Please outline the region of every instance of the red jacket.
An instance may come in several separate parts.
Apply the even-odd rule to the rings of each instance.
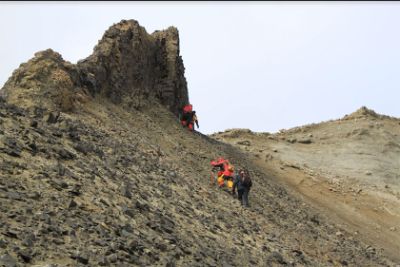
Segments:
[[[234,169],[230,170],[231,165],[228,160],[225,159],[221,157],[214,161],[211,161],[211,165],[214,167],[219,167],[222,171],[223,169],[222,173],[226,176],[232,177],[233,175],[233,170]]]

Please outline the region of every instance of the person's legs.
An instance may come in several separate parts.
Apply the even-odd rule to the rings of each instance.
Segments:
[[[243,206],[243,196],[244,190],[238,190],[238,199],[241,203]]]
[[[245,207],[249,207],[248,194],[249,196],[249,189],[245,189],[243,193],[243,204]]]

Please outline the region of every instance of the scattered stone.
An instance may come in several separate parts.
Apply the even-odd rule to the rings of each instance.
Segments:
[[[60,179],[55,178],[51,180],[50,179],[50,184],[56,189],[60,191],[64,189],[68,188],[68,184],[64,181]]]
[[[4,235],[9,237],[12,238],[18,239],[18,232],[14,230],[10,229],[8,230],[7,230],[3,233]]]
[[[74,208],[78,206],[77,202],[76,202],[72,199],[69,204],[68,207],[69,209]]]
[[[17,267],[17,260],[10,255],[8,254],[4,254],[0,256],[0,266],[9,267]]]
[[[83,153],[85,155],[94,151],[95,149],[94,145],[90,143],[81,141],[79,141],[74,147],[76,151]]]
[[[312,142],[312,140],[308,138],[304,139],[301,139],[297,141],[298,143],[305,144],[311,144]]]
[[[60,116],[60,112],[50,112],[48,115],[46,122],[52,124],[56,123],[58,120]]]
[[[31,233],[27,234],[24,238],[22,242],[22,246],[23,245],[27,247],[33,247],[34,243],[36,240],[35,235]]]
[[[131,194],[132,186],[128,183],[124,183],[121,187],[121,194],[127,198],[130,199],[132,198],[132,192]]]
[[[78,262],[83,264],[86,265],[89,263],[89,259],[88,255],[84,254],[86,253],[81,253],[77,255],[76,254],[76,259]]]
[[[116,263],[118,259],[118,256],[116,254],[112,254],[108,256],[107,256],[106,260],[111,263]]]
[[[30,250],[26,249],[18,251],[18,253],[17,253],[19,257],[21,257],[24,262],[27,263],[31,262],[32,258],[32,252]]]
[[[66,150],[68,149],[61,148],[57,150],[57,152],[60,157],[60,159],[67,160],[71,160],[76,158],[76,155],[70,151]]]
[[[242,140],[244,141],[238,141],[237,143],[238,145],[251,146],[251,142],[247,140]]]
[[[1,239],[0,240],[0,248],[6,248],[7,246],[7,242],[5,240]]]
[[[268,256],[266,262],[268,266],[268,264],[270,265],[274,263],[285,264],[285,265],[287,264],[282,255],[278,252],[275,251],[273,252]]]

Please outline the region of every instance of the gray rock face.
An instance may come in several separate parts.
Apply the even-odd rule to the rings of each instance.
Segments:
[[[188,101],[188,95],[183,63],[182,59],[179,54],[179,37],[177,28],[171,27],[164,31],[157,31],[150,36],[135,20],[123,21],[109,28],[96,46],[92,55],[78,63],[82,83],[87,86],[90,92],[95,94],[99,93],[105,95],[115,103],[119,103],[129,99],[126,104],[141,108],[141,97],[153,96],[157,98],[172,111],[176,113],[177,109]]]
[[[149,100],[153,99],[160,102],[176,115],[181,107],[188,102],[187,84],[184,75],[184,67],[179,48],[179,37],[178,30],[174,27],[148,34],[135,20],[124,20],[110,27],[94,49],[94,53],[76,65],[70,63],[63,60],[61,55],[50,49],[36,53],[34,58],[23,64],[16,70],[0,92],[3,97],[7,99],[9,103],[17,103],[21,106],[32,107],[32,102],[38,106],[65,111],[72,111],[91,98],[98,95],[107,98],[116,104],[139,109],[149,104]],[[56,113],[49,113],[48,122],[54,124],[57,120]],[[23,94],[24,101],[20,101]]]

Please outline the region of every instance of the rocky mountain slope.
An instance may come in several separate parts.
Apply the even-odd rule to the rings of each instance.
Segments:
[[[1,91],[0,112],[0,266],[242,266],[395,266],[396,258],[388,256],[372,243],[365,242],[294,193],[274,177],[274,171],[259,165],[247,152],[199,133],[192,133],[181,127],[175,113],[188,99],[183,63],[179,55],[179,41],[176,29],[172,28],[149,35],[134,21],[123,21],[108,29],[91,56],[75,65],[65,62],[59,54],[50,50],[42,52],[16,70]],[[237,166],[249,167],[255,185],[250,194],[251,209],[243,209],[229,193],[210,184],[210,160],[220,156],[228,157]]]
[[[340,119],[281,131],[275,134],[263,133],[254,133],[248,130],[240,129],[235,129],[214,135],[215,139],[232,144],[253,156],[263,168],[273,171],[276,178],[287,183],[294,190],[325,214],[330,215],[330,219],[342,224],[355,233],[362,239],[383,249],[385,254],[400,261],[397,254],[400,250],[400,156],[400,120],[396,118],[380,115],[369,109],[363,107],[355,112]]]

